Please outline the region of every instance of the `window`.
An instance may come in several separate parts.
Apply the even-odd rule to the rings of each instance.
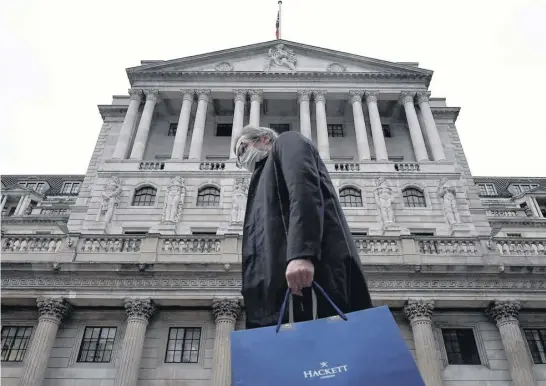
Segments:
[[[520,238],[522,237],[522,234],[520,233],[507,233],[507,237]]]
[[[327,129],[329,138],[330,137],[344,137],[343,125],[341,124],[327,124]]]
[[[473,330],[470,327],[465,329],[442,329],[442,334],[443,338],[448,361],[448,364],[459,365],[480,365],[481,362]]]
[[[39,193],[41,193],[43,190],[45,186],[45,183],[41,182],[19,182],[19,185],[33,190]]]
[[[1,342],[2,346],[1,359],[2,362],[22,362],[31,337],[32,327],[24,326],[3,326],[1,332]]]
[[[363,237],[368,235],[367,232],[351,232],[352,236],[357,238],[359,237]]]
[[[480,191],[480,195],[485,196],[493,196],[497,195],[496,190],[493,184],[478,184]]]
[[[383,134],[385,138],[390,138],[392,137],[390,127],[390,125],[384,124],[383,123],[382,128]]]
[[[90,362],[109,363],[111,360],[117,327],[86,327],[84,333],[78,356],[77,362]]]
[[[230,123],[224,123],[222,124],[217,124],[216,129],[216,136],[223,137],[230,137],[232,133],[232,124]]]
[[[362,196],[360,191],[354,188],[346,187],[348,188],[343,188],[340,192],[340,202],[343,207],[362,207],[363,205]]]
[[[427,237],[434,236],[434,232],[421,232],[418,231],[414,232],[410,232],[411,235],[421,237]]]
[[[132,204],[132,206],[153,206],[155,201],[156,195],[156,189],[152,187],[146,186],[147,187],[142,187],[136,190],[135,193]]]
[[[514,184],[512,185],[515,195],[518,195],[524,192],[535,188],[539,186],[536,184]]]
[[[535,364],[546,364],[546,329],[524,329],[525,334],[531,353],[533,360]]]
[[[81,184],[80,182],[65,182],[62,187],[60,193],[63,194],[76,194],[79,192]]]
[[[542,199],[537,198],[536,200],[538,207],[539,211],[542,215],[542,217],[546,217],[546,199],[542,198]]]
[[[215,187],[206,187],[199,190],[198,195],[197,202],[197,206],[219,206],[220,200],[220,190]]]
[[[423,192],[416,188],[407,188],[403,190],[403,198],[405,207],[426,207],[426,202],[425,197]]]
[[[165,363],[197,363],[199,356],[199,350],[201,334],[201,328],[170,328],[168,337],[166,354],[165,359]]]
[[[279,134],[284,133],[282,132],[290,131],[290,125],[288,124],[270,124],[270,128],[277,132]]]
[[[124,231],[124,235],[142,236],[146,236],[148,233],[148,231]]]
[[[170,123],[168,131],[168,136],[176,136],[177,130],[177,123]]]

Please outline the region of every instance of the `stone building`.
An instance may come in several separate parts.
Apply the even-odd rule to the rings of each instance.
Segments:
[[[472,177],[455,125],[460,108],[447,106],[444,98],[431,98],[428,90],[433,72],[408,62],[389,62],[283,40],[277,40],[179,59],[146,61],[126,71],[131,85],[128,95],[114,95],[111,104],[98,106],[103,122],[86,175],[2,176],[2,385],[109,386],[230,385],[229,331],[243,327],[244,309],[240,294],[240,246],[249,174],[236,168],[230,144],[246,123],[271,127],[279,132],[298,131],[313,140],[329,169],[358,246],[375,305],[389,305],[428,385],[546,386],[546,179]]]

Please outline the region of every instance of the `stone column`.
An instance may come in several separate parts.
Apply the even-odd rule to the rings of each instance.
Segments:
[[[325,105],[326,91],[314,91],[313,93],[315,101],[316,113],[317,139],[317,145],[319,153],[323,160],[329,160],[330,158],[329,139],[328,135],[327,122],[326,110]]]
[[[298,100],[300,116],[300,128],[301,134],[310,140],[312,140],[311,120],[310,113],[310,104],[309,104],[311,93],[309,90],[298,90],[297,92],[298,96]]]
[[[528,352],[520,329],[519,320],[519,311],[521,307],[519,301],[494,301],[488,308],[486,312],[495,322],[499,330],[504,348],[509,364],[514,386],[537,386],[537,382],[534,378],[531,359]]]
[[[130,100],[128,109],[121,128],[113,155],[112,159],[124,159],[126,156],[133,129],[137,116],[138,111],[142,98],[143,91],[139,90],[129,89]]]
[[[255,127],[259,127],[260,123],[260,112],[261,104],[263,100],[263,90],[249,90],[250,97],[251,103],[251,107],[249,120],[249,124]]]
[[[356,139],[357,144],[358,156],[359,161],[366,160],[370,160],[370,152],[367,134],[365,125],[364,116],[362,108],[362,101],[363,91],[357,90],[350,90],[350,100],[352,105],[353,111],[354,122]]]
[[[210,97],[211,89],[205,89],[203,90],[196,90],[198,97],[198,105],[194,124],[191,142],[189,155],[189,159],[196,160],[201,160],[206,119],[207,110]]]
[[[407,318],[411,324],[415,346],[418,366],[426,386],[443,386],[443,380],[441,362],[438,352],[432,326],[432,315],[434,307],[433,301],[423,300],[409,300],[405,306],[404,311]]]
[[[145,149],[146,147],[152,119],[155,106],[158,101],[159,90],[145,90],[144,92],[146,96],[146,102],[141,117],[135,138],[130,158],[140,160],[143,158]]]
[[[427,92],[417,92],[417,100],[420,107],[424,123],[425,128],[428,138],[434,161],[441,161],[446,160],[445,154],[443,149],[442,144],[429,103],[429,97]]]
[[[236,157],[234,150],[233,151],[237,139],[241,134],[243,127],[244,116],[244,112],[247,90],[236,89],[238,90],[233,90],[234,94],[234,101],[235,105],[232,129],[232,133],[230,147],[230,159],[235,159]]]
[[[186,143],[188,128],[192,105],[195,93],[194,90],[188,89],[181,90],[183,98],[182,97],[183,101],[179,117],[176,134],[173,146],[172,152],[171,159],[178,160],[183,160]]]
[[[15,210],[14,215],[15,216],[23,215],[25,210],[27,206],[28,198],[29,200],[29,195],[24,195],[22,196],[21,196]]]
[[[231,386],[231,362],[230,339],[230,333],[234,330],[236,321],[242,311],[238,300],[228,299],[223,299],[213,301],[213,313],[216,323],[216,331],[215,335],[213,359],[212,378],[212,386]]]
[[[411,92],[402,92],[400,96],[400,101],[404,106],[409,128],[411,140],[413,145],[416,161],[423,161],[428,160],[428,156],[422,132],[419,123],[415,109],[413,100],[415,93]]]
[[[374,146],[376,161],[388,161],[388,155],[383,131],[378,108],[377,103],[377,99],[378,91],[365,91],[366,100],[368,108],[370,121],[371,125],[372,137]]]
[[[120,355],[117,366],[117,371],[114,386],[136,386],[137,384],[141,358],[146,331],[149,320],[156,308],[150,299],[125,299],[125,307],[128,318]]]
[[[38,386],[42,384],[47,365],[60,323],[67,314],[69,310],[69,306],[64,299],[54,298],[39,298],[37,301],[39,316],[38,324],[34,333],[31,343],[26,352],[26,356],[24,360],[24,366],[23,373],[19,381],[19,386]]]
[[[2,198],[0,205],[0,211],[3,210],[8,197],[7,195],[3,195]]]

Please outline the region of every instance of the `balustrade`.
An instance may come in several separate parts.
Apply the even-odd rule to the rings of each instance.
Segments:
[[[399,241],[395,239],[371,238],[356,238],[355,240],[359,253],[366,254],[397,254],[401,252]]]
[[[190,236],[186,237],[171,237],[162,239],[160,246],[161,252],[168,253],[219,253],[221,248],[221,238],[212,236],[210,237],[195,237]]]
[[[120,252],[139,252],[141,243],[145,236],[102,236],[97,236],[95,237],[83,237],[80,242],[79,251],[85,253],[97,253]]]
[[[409,172],[420,171],[420,165],[417,163],[395,163],[394,167],[396,171],[403,172]]]
[[[40,215],[53,216],[63,216],[70,215],[70,209],[68,208],[44,208],[40,209]]]
[[[426,255],[478,255],[480,251],[477,240],[471,239],[417,239],[416,241],[419,252]]]
[[[11,252],[45,252],[50,253],[57,252],[61,249],[63,235],[50,235],[46,236],[26,235],[12,235],[10,236],[6,236],[2,238],[2,251]]]
[[[227,165],[223,162],[201,162],[199,168],[201,170],[224,170],[226,166]]]
[[[164,170],[165,164],[164,162],[145,161],[147,162],[140,162],[139,165],[139,170]]]
[[[517,256],[534,255],[546,255],[546,240],[528,239],[496,239],[496,243],[498,251],[502,255],[513,255]]]
[[[342,162],[340,163],[334,163],[334,170],[337,171],[341,172],[345,171],[349,172],[360,171],[360,165],[357,163],[352,163]]]

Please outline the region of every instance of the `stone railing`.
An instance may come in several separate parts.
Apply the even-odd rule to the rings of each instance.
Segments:
[[[226,166],[225,162],[201,162],[199,166],[199,170],[215,170],[213,171],[225,170]]]
[[[360,164],[356,163],[342,162],[337,162],[339,163],[334,163],[334,170],[337,172],[353,172],[360,171]]]
[[[480,246],[478,240],[472,239],[448,238],[437,238],[431,239],[420,238],[415,240],[418,252],[427,255],[469,255],[474,256],[480,254]]]
[[[171,237],[161,238],[159,246],[160,253],[201,253],[206,254],[215,253],[219,253],[221,249],[221,243],[222,239],[219,237],[210,235],[210,237],[200,236]]]
[[[165,163],[160,161],[145,161],[139,163],[139,170],[147,171],[148,170],[164,170],[165,166]]]
[[[513,255],[517,256],[536,255],[546,255],[546,239],[495,239],[496,245],[498,250],[501,255]]]
[[[395,163],[394,167],[396,171],[403,172],[411,172],[420,171],[420,165],[417,163]]]
[[[23,252],[27,253],[32,252],[45,252],[52,253],[57,252],[61,249],[62,243],[62,239],[67,236],[61,235],[49,235],[45,236],[33,235],[10,235],[2,238],[2,252]]]
[[[78,250],[83,253],[104,253],[135,252],[139,252],[142,241],[146,236],[99,236],[87,237],[85,236],[80,239]]]
[[[356,237],[355,240],[359,254],[399,254],[401,251],[400,245],[400,241],[396,239],[381,238],[375,237],[369,237],[366,236],[362,237]]]
[[[68,208],[41,208],[39,213],[40,215],[51,216],[65,216],[70,215],[70,209]]]

